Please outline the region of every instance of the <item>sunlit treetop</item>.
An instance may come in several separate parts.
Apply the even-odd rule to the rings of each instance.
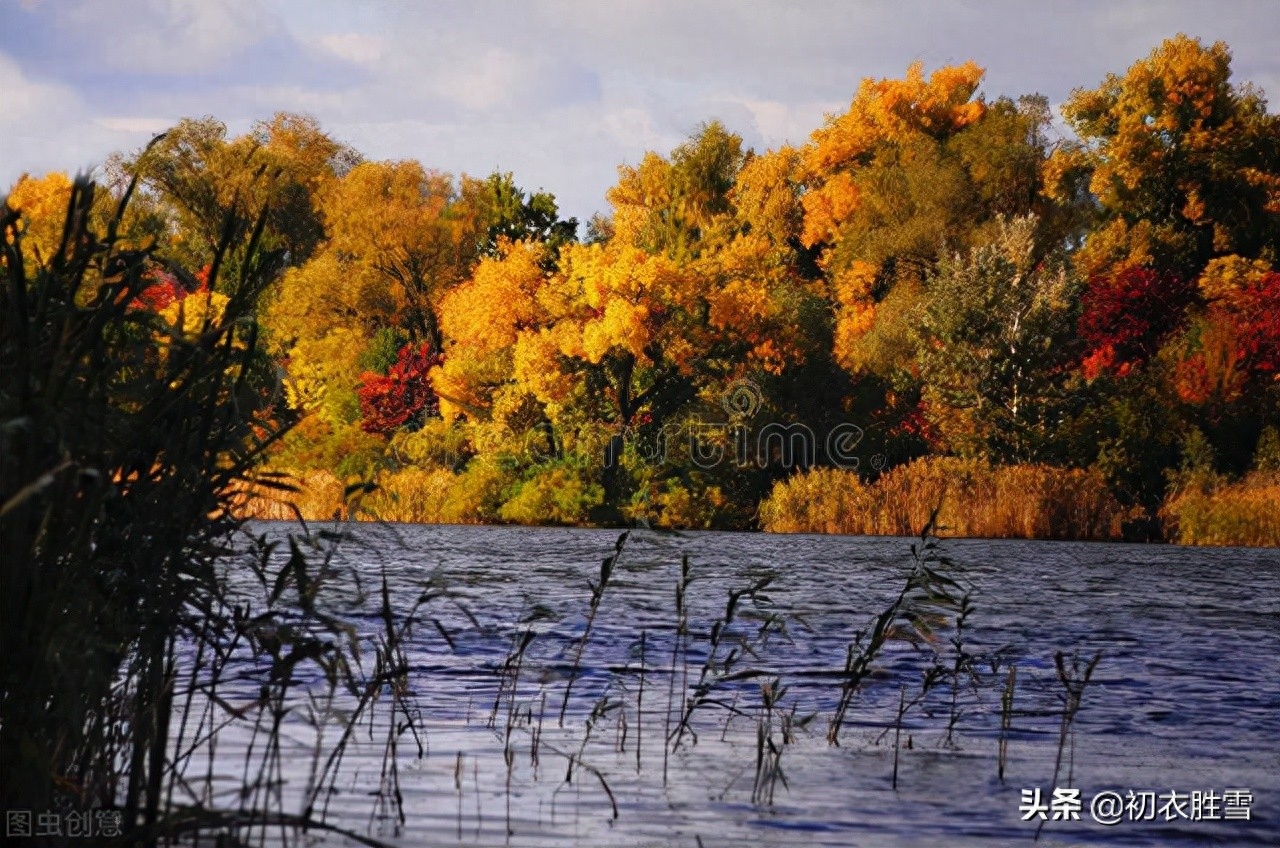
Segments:
[[[1099,88],[1077,90],[1063,107],[1063,114],[1084,143],[1059,149],[1050,164],[1049,192],[1062,196],[1072,190],[1072,177],[1084,178],[1101,209],[1102,223],[1082,257],[1091,272],[1112,264],[1150,264],[1194,277],[1213,257],[1234,254],[1276,262],[1280,248],[1280,116],[1269,114],[1261,92],[1249,85],[1232,85],[1229,48],[1221,42],[1208,46],[1183,34],[1168,40],[1129,68],[1124,76],[1110,75]]]
[[[815,131],[803,151],[802,176],[811,189],[804,196],[805,221],[804,242],[810,246],[835,236],[841,225],[859,204],[859,193],[850,176],[850,169],[870,164],[883,143],[904,143],[921,135],[940,140],[982,118],[986,104],[973,98],[985,71],[973,62],[941,68],[925,79],[922,62],[911,65],[904,79],[863,80],[847,112],[829,117],[825,126]]]
[[[72,182],[64,172],[52,172],[40,178],[33,178],[24,173],[9,191],[4,201],[6,205],[22,214],[23,236],[27,249],[40,259],[47,260],[56,252],[61,239],[68,206],[72,191]]]
[[[209,262],[224,234],[229,214],[237,213],[232,244],[241,244],[248,238],[257,215],[266,208],[268,218],[260,248],[295,264],[305,261],[326,237],[320,210],[321,195],[359,161],[359,154],[324,133],[313,118],[281,112],[268,121],[260,121],[245,135],[229,138],[226,125],[212,117],[182,120],[141,152],[129,157],[115,156],[108,164],[108,173],[119,186],[134,175],[140,180],[142,201],[155,204],[168,223],[170,237],[167,249],[184,262],[199,266]]]
[[[620,166],[618,183],[605,195],[613,207],[612,238],[623,243],[681,260],[693,257],[723,240],[719,230],[729,222],[726,216],[730,209],[730,193],[746,157],[740,137],[730,132],[716,120],[705,125],[666,158],[650,151],[636,167]]]

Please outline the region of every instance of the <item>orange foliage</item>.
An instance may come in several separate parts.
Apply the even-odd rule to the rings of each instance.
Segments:
[[[803,242],[808,247],[830,239],[858,206],[858,195],[848,171],[868,162],[879,146],[887,142],[902,142],[919,135],[940,139],[978,121],[986,111],[984,102],[973,98],[985,70],[973,62],[938,69],[926,81],[922,62],[912,63],[904,80],[864,79],[846,114],[828,118],[827,125],[813,133],[810,143],[804,148],[801,169],[810,190],[802,197],[805,215]]]
[[[58,248],[72,190],[72,183],[66,174],[61,172],[51,172],[35,180],[25,173],[16,181],[4,201],[7,206],[22,213],[24,225],[23,237],[29,251],[40,260],[47,261]]]

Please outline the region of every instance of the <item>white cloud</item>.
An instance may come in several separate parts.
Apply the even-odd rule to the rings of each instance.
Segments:
[[[176,119],[162,118],[136,117],[119,116],[98,118],[92,120],[94,124],[113,131],[134,134],[148,133],[154,135],[162,132],[177,123]]]
[[[35,81],[26,76],[12,59],[0,54],[0,125],[0,192],[5,192],[22,173],[40,175],[53,170],[86,170],[99,160],[106,131],[97,127],[87,132],[65,133],[68,126],[83,129],[83,105],[74,92],[63,86]]]
[[[767,148],[776,148],[784,144],[802,145],[814,130],[822,125],[826,114],[847,108],[849,101],[819,101],[803,103],[788,103],[778,100],[760,100],[746,99],[742,103],[752,115],[756,129]]]
[[[71,7],[64,14],[63,25],[83,33],[110,33],[96,44],[100,59],[113,71],[170,75],[203,73],[225,67],[248,46],[284,33],[283,24],[255,0],[135,0],[129,4],[90,2]]]
[[[0,99],[0,126],[13,130],[21,130],[24,125],[34,122],[45,122],[51,117],[55,119],[76,107],[77,99],[71,91],[61,86],[33,81],[26,76],[16,61],[0,52],[0,90],[5,94]]]
[[[316,39],[316,43],[338,56],[349,61],[368,66],[374,65],[382,58],[386,45],[382,38],[366,34],[347,32],[322,35]]]

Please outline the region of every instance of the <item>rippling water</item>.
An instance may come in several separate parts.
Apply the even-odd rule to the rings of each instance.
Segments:
[[[401,526],[360,528],[360,543],[342,545],[337,556],[373,585],[386,573],[394,605],[403,613],[428,580],[449,587],[450,597],[427,608],[454,643],[432,626],[418,626],[408,646],[413,694],[425,732],[425,756],[406,743],[399,750],[405,822],[370,815],[384,748],[365,739],[348,754],[329,808],[330,821],[403,845],[989,845],[1030,843],[1037,828],[1019,812],[1023,789],[1052,794],[1063,691],[1053,667],[1056,651],[1103,656],[1086,690],[1057,785],[1079,787],[1084,800],[1080,821],[1049,821],[1041,844],[1280,845],[1280,551],[1048,542],[949,540],[941,544],[976,606],[965,627],[964,650],[979,657],[977,679],[959,689],[953,734],[951,687],[939,685],[904,715],[898,740],[898,785],[892,788],[896,709],[918,693],[929,647],[891,642],[850,709],[838,747],[826,741],[849,643],[897,595],[911,566],[910,539],[633,531],[602,597],[561,728],[558,718],[590,607],[590,588],[619,534],[598,530]],[[1249,820],[1194,821],[1182,816],[1104,826],[1090,817],[1090,798],[1104,791],[1190,792],[1250,789]],[[684,692],[695,685],[714,621],[724,615],[728,593],[771,575],[766,597],[744,602],[720,648],[746,643],[737,667],[763,674],[718,683],[675,752],[665,741]],[[787,687],[770,725],[785,780],[774,783],[772,803],[754,792],[762,682],[775,676]],[[689,646],[673,663],[676,588],[682,555],[690,560]],[[1010,663],[1017,673],[1004,782],[996,777],[1002,687]],[[290,729],[284,779],[299,786],[308,779],[310,727]],[[500,670],[523,632],[533,633],[513,692],[500,697]],[[813,718],[782,745],[781,713]],[[370,635],[380,627],[375,591],[364,622]],[[763,622],[785,620],[760,638]]]

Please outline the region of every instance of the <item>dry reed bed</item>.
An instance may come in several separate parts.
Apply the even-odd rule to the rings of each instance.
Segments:
[[[1100,473],[1040,465],[991,466],[980,461],[943,457],[924,457],[889,471],[873,484],[864,483],[855,472],[818,467],[778,483],[759,509],[763,529],[773,532],[810,532],[879,535],[910,535],[926,523],[932,510],[941,504],[938,521],[951,535],[996,538],[1080,539],[1108,540],[1118,538],[1127,511],[1114,499]]]
[[[1280,547],[1280,473],[1255,472],[1238,482],[1205,487],[1191,487],[1171,494],[1162,511],[1162,517],[1170,530],[1170,538],[1182,544],[1225,546],[1263,546]]]

